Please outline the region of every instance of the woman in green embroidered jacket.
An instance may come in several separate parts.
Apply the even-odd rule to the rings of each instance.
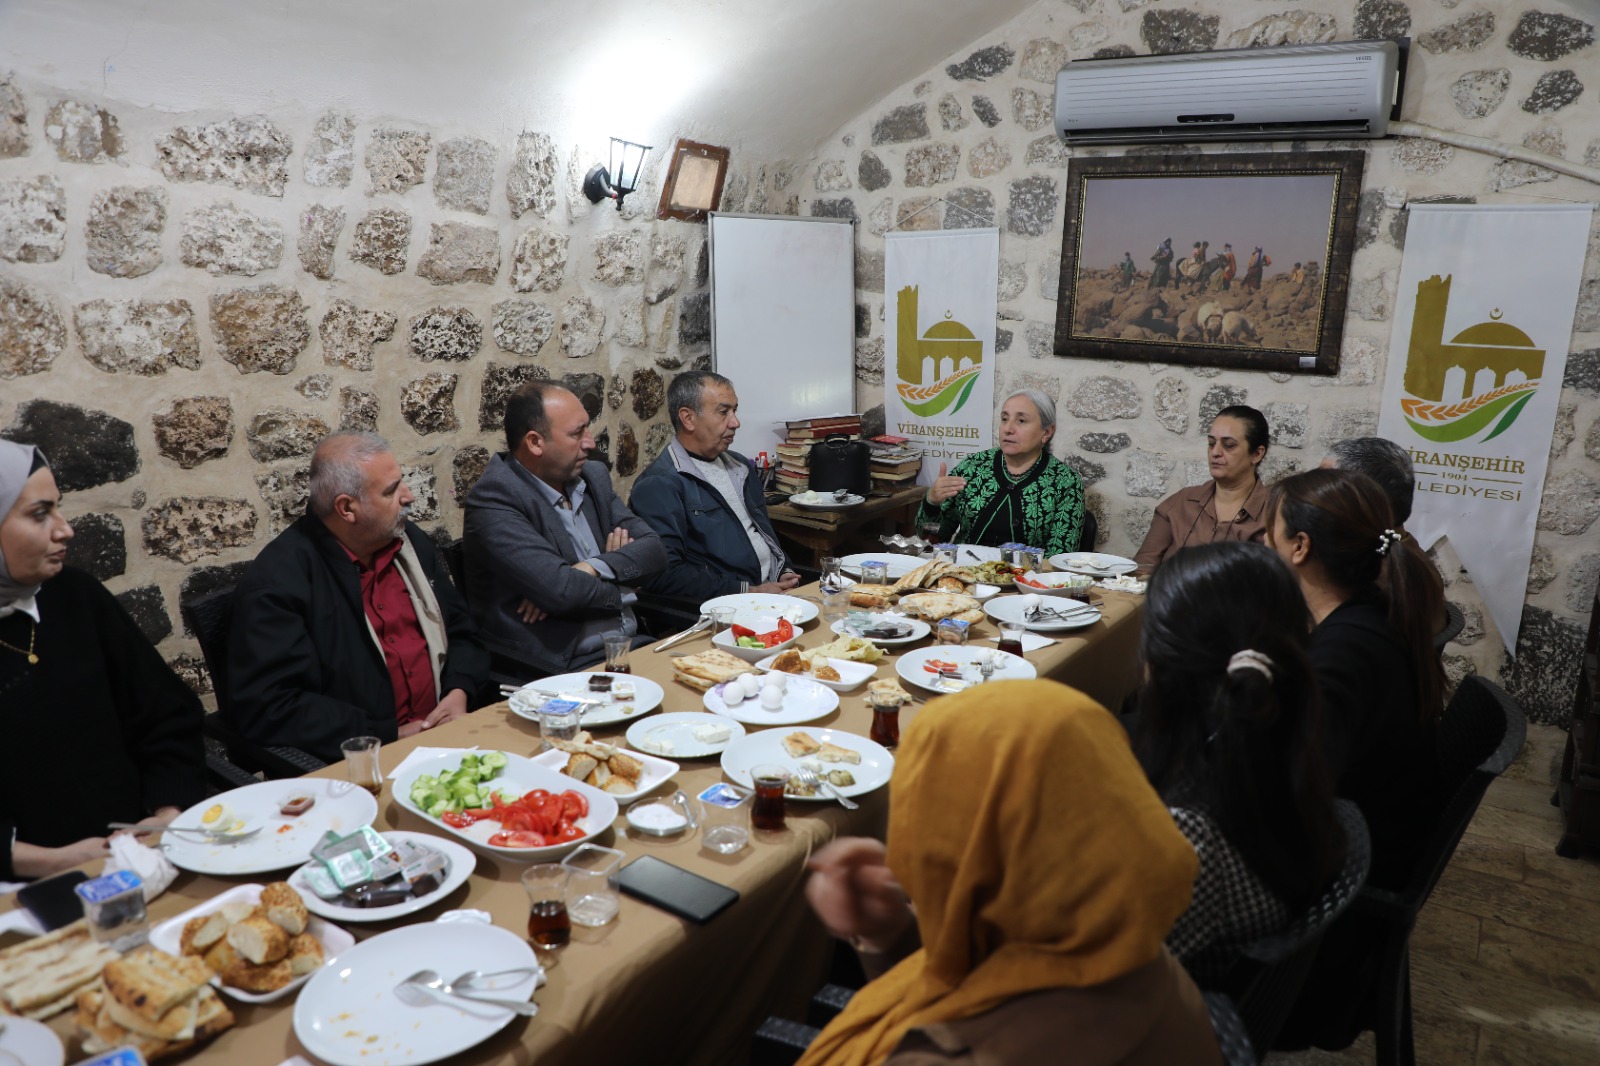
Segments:
[[[1007,398],[1001,412],[999,448],[970,454],[947,473],[942,463],[939,476],[928,488],[917,516],[918,526],[939,522],[941,540],[993,545],[1017,541],[1053,554],[1078,551],[1085,507],[1083,488],[1077,473],[1048,452],[1055,429],[1055,403],[1038,389],[1016,391]]]

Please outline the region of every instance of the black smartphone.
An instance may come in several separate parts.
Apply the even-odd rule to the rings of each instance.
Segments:
[[[88,880],[87,874],[74,870],[31,883],[18,890],[17,902],[29,912],[48,933],[84,917],[84,908],[81,900],[74,891],[76,885]]]
[[[675,865],[651,856],[641,856],[622,868],[618,876],[618,884],[623,892],[680,917],[703,924],[739,899],[737,891]]]

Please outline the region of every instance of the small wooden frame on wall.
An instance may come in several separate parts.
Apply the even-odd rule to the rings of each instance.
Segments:
[[[719,207],[730,156],[730,149],[681,139],[676,143],[658,209],[658,217],[689,221],[704,221],[709,213]]]
[[[1069,169],[1054,345],[1055,355],[1327,374],[1337,373],[1365,153],[1340,151],[1168,157],[1151,155],[1072,159]]]

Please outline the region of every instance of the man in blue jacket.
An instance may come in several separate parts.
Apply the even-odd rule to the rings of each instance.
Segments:
[[[504,422],[508,451],[493,456],[465,503],[464,542],[467,599],[498,670],[518,676],[559,674],[603,659],[603,637],[610,631],[637,637],[633,588],[659,573],[668,560],[659,537],[615,495],[606,466],[586,458],[594,446],[588,413],[574,393],[550,382],[535,380],[516,390],[508,400]]]
[[[633,511],[658,533],[668,553],[668,565],[647,587],[653,593],[699,602],[714,596],[747,591],[781,594],[799,584],[802,578],[791,567],[769,519],[760,480],[745,457],[729,450],[738,427],[738,399],[730,379],[709,371],[687,371],[672,379],[666,400],[676,437],[635,483],[631,499]]]

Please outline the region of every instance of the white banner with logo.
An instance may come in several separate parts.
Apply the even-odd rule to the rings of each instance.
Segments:
[[[1409,449],[1416,471],[1415,504],[1407,528],[1425,548],[1446,535],[1479,591],[1508,651],[1515,649],[1526,588],[1527,575],[1589,233],[1592,207],[1411,205],[1379,425],[1380,435]]]
[[[924,450],[920,484],[930,484],[943,462],[952,467],[971,452],[992,448],[999,229],[988,228],[888,234],[886,238],[885,281],[886,307],[884,383],[886,433],[904,437]]]

